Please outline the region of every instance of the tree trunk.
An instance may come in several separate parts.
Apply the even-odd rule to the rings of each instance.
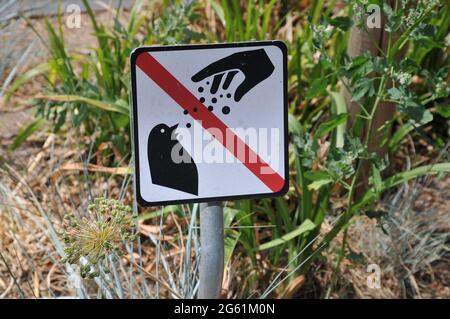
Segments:
[[[355,57],[367,53],[380,56],[382,55],[379,48],[384,52],[387,52],[388,42],[388,34],[384,29],[386,22],[386,17],[382,13],[381,20],[381,28],[370,28],[360,29],[356,26],[351,27],[347,50],[347,54],[351,57]],[[392,120],[395,112],[395,106],[392,102],[381,101],[374,116],[371,137],[368,147],[370,153],[374,152],[379,156],[383,158],[387,155],[388,149],[387,143],[382,144],[383,140],[387,139],[390,134],[390,130],[379,130],[385,123]],[[363,165],[358,186],[356,190],[356,197],[360,197],[368,189],[368,179],[370,175],[370,167],[366,161]],[[341,87],[341,92],[346,102],[350,115],[350,127],[356,116],[361,110],[360,106],[356,103],[351,101],[351,95],[345,87]],[[396,0],[389,0],[390,6],[395,6]],[[397,56],[398,60],[402,56]]]

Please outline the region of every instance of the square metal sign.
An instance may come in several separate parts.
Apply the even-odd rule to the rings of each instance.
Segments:
[[[276,41],[241,43],[142,47],[135,49],[131,55],[133,139],[135,165],[136,193],[138,203],[143,206],[242,199],[283,195],[288,188],[287,93],[287,49],[283,42]]]

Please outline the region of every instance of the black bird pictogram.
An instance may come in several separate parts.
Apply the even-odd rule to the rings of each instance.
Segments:
[[[184,149],[176,138],[175,130],[179,124],[170,127],[164,124],[158,124],[150,132],[148,140],[148,157],[152,183],[158,185],[167,187],[196,195],[198,195],[198,173],[196,165],[188,152]]]

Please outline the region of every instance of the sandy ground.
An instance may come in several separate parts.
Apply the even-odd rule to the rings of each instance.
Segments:
[[[18,132],[23,126],[33,120],[35,112],[27,100],[42,91],[41,79],[37,78],[20,87],[9,102],[5,104],[4,97],[10,84],[19,76],[40,63],[45,62],[50,56],[48,51],[42,42],[31,29],[27,27],[25,21],[18,19],[10,19],[0,30],[0,43],[8,43],[0,48],[0,146],[4,147]],[[67,49],[71,52],[82,54],[86,54],[88,48],[95,45],[96,39],[91,35],[93,31],[89,18],[85,13],[81,15],[81,28],[70,28],[63,23],[63,30]],[[112,13],[104,10],[96,12],[98,20],[106,23],[112,21]],[[45,29],[41,18],[31,18],[32,24],[40,34],[45,35]],[[15,5],[2,13],[11,15],[19,8]],[[38,6],[36,6],[36,10],[27,12],[38,14],[42,13],[40,1]],[[50,1],[54,4],[45,8],[49,12],[55,12],[54,1]],[[50,21],[56,28],[57,22],[54,17]],[[126,8],[134,1],[125,1]],[[65,3],[77,3],[82,1],[65,1]],[[22,7],[27,3],[33,1],[22,1]],[[102,8],[97,3],[94,8]],[[105,3],[114,3],[114,1],[105,1]],[[81,41],[84,46],[79,46]]]

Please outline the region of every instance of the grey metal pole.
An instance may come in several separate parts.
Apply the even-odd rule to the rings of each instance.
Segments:
[[[220,297],[223,276],[224,264],[224,237],[223,210],[221,202],[213,202],[209,203],[200,203],[200,234],[201,252],[199,272],[199,282],[198,299],[216,299]]]

